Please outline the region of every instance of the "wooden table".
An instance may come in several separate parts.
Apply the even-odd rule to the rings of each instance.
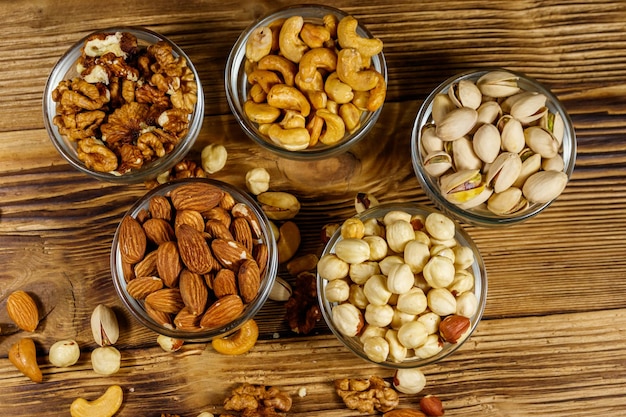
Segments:
[[[0,402],[3,416],[65,416],[76,397],[98,398],[110,384],[120,384],[126,396],[118,416],[158,416],[163,412],[193,417],[206,410],[220,415],[222,401],[234,386],[244,382],[278,386],[295,398],[290,416],[346,416],[359,414],[344,407],[331,384],[336,378],[380,376],[390,378],[393,371],[366,363],[350,354],[321,322],[310,336],[292,334],[283,319],[282,305],[268,301],[258,318],[263,335],[251,353],[236,358],[218,354],[208,344],[188,344],[174,354],[164,352],[156,343],[156,335],[141,326],[124,309],[114,290],[109,273],[109,252],[113,234],[123,214],[146,190],[145,185],[121,186],[98,182],[72,169],[55,151],[44,128],[41,108],[43,87],[51,67],[69,46],[90,31],[115,25],[142,25],[167,35],[187,52],[199,70],[206,96],[205,122],[191,157],[210,142],[225,145],[230,155],[226,167],[212,177],[243,187],[245,174],[252,166],[265,166],[271,174],[272,189],[291,192],[300,198],[303,207],[296,220],[304,236],[300,254],[319,251],[319,230],[324,224],[343,220],[354,212],[353,199],[357,192],[371,192],[384,202],[413,201],[431,205],[414,176],[408,150],[413,119],[421,102],[438,83],[461,70],[501,65],[539,79],[561,99],[574,121],[578,142],[578,157],[573,177],[563,195],[545,212],[526,223],[502,229],[465,227],[483,253],[489,278],[489,294],[483,320],[469,341],[456,353],[440,363],[423,368],[429,382],[421,394],[401,397],[401,405],[414,408],[422,394],[436,394],[444,401],[447,416],[623,416],[626,409],[626,3],[614,0],[588,2],[509,0],[482,1],[351,1],[326,2],[355,15],[384,41],[389,73],[389,91],[381,118],[369,137],[345,155],[316,163],[295,162],[279,158],[255,146],[243,133],[228,109],[223,86],[223,70],[229,50],[242,30],[254,19],[292,1],[155,1],[113,0],[96,4],[79,0],[18,2],[1,0],[3,23],[0,33],[0,327]],[[44,376],[43,384],[30,383],[7,359],[8,348],[26,334],[10,330],[4,306],[8,293],[21,288],[37,297],[45,316],[34,335]],[[117,345],[123,356],[121,372],[107,378],[92,372],[89,353],[95,348],[88,321],[93,308],[100,303],[113,307],[123,328]],[[65,370],[47,364],[47,351],[54,341],[69,338],[77,340],[83,349],[79,363]]]

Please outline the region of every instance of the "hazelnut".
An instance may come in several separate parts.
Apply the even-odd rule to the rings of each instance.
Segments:
[[[420,409],[428,416],[432,417],[436,417],[443,416],[445,412],[441,400],[437,397],[433,395],[427,395],[420,400]]]
[[[345,303],[335,306],[332,310],[332,318],[333,322],[339,331],[346,336],[351,337],[355,336],[362,330],[364,323],[362,312],[352,304]]]
[[[257,195],[262,193],[268,191],[270,182],[270,174],[266,169],[261,167],[257,167],[247,172],[245,177],[246,185],[249,191],[254,194]]]
[[[418,369],[414,368],[410,368],[406,369],[398,369],[395,373],[393,379],[393,384],[397,391],[407,394],[415,394],[420,392],[426,386],[426,379],[424,373]]]
[[[202,167],[207,173],[211,174],[219,171],[224,168],[227,160],[227,152],[226,148],[222,145],[216,144],[211,144],[206,146],[202,149],[201,156],[201,161]]]
[[[112,375],[119,371],[121,364],[121,354],[114,346],[106,346],[94,349],[91,355],[91,359],[93,370],[97,373],[103,375]]]
[[[439,326],[439,331],[441,335],[444,340],[450,343],[456,343],[461,340],[468,330],[470,326],[470,322],[469,318],[463,316],[457,315],[450,315],[442,320]]]
[[[80,348],[77,342],[73,340],[62,340],[55,343],[50,347],[49,354],[49,360],[51,364],[57,367],[68,367],[75,364],[80,357]]]

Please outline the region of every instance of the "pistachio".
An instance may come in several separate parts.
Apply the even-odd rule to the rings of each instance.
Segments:
[[[460,80],[459,82],[450,86],[448,93],[449,97],[456,107],[465,107],[473,109],[478,109],[482,101],[482,94],[479,88],[470,80]]]
[[[519,77],[509,72],[497,70],[498,71],[492,71],[485,74],[478,79],[476,83],[483,95],[495,98],[507,97],[516,94],[520,89],[518,82]]]
[[[452,141],[460,138],[468,134],[475,126],[478,116],[477,111],[473,109],[463,107],[465,108],[457,108],[447,113],[436,126],[436,135],[444,141]]]
[[[521,159],[517,153],[509,152],[502,152],[490,166],[487,172],[486,178],[487,184],[491,186],[497,194],[510,187],[517,179],[521,171],[522,167]]]
[[[452,167],[452,158],[447,152],[441,151],[434,151],[427,155],[424,160],[424,168],[430,176],[438,177],[442,175]]]
[[[258,195],[257,199],[268,218],[272,220],[285,220],[294,218],[298,213],[300,209],[300,204],[297,198],[292,194],[285,192],[280,192],[266,191]]]
[[[524,209],[528,206],[528,201],[524,198],[520,189],[515,187],[510,187],[499,193],[494,193],[489,199],[487,204],[490,211],[499,215],[509,215]]]
[[[435,96],[433,100],[432,111],[432,117],[435,123],[435,124],[439,124],[448,113],[456,108],[456,107],[448,95],[442,93]]]
[[[525,145],[525,140],[523,127],[520,121],[508,115],[503,115],[498,121],[497,126],[501,133],[501,143],[503,151],[520,153],[522,151]]]
[[[478,128],[474,134],[472,142],[473,149],[475,154],[479,158],[485,163],[492,163],[499,154],[502,140],[499,131],[495,125],[488,123],[484,123]]]
[[[440,182],[440,188],[442,193],[447,200],[455,204],[461,204],[469,201],[483,192],[486,185],[483,181],[479,170],[463,170],[441,177]]]
[[[444,149],[443,141],[436,134],[436,129],[434,124],[428,124],[423,126],[421,132],[421,140],[422,146],[424,151],[428,154],[439,151],[443,151]]]
[[[522,160],[522,167],[519,175],[513,186],[521,188],[528,177],[541,169],[541,162],[542,160],[541,155],[533,153],[532,151],[528,150],[530,152],[524,152],[519,156]]]
[[[269,295],[269,299],[275,301],[287,301],[292,295],[293,291],[289,283],[280,277],[276,277],[273,285]]]
[[[563,172],[555,171],[539,171],[528,178],[524,184],[522,191],[524,195],[530,202],[539,203],[546,203],[554,199],[560,195],[566,186],[568,179],[567,175]]]
[[[480,169],[484,162],[475,154],[472,142],[465,136],[456,140],[451,143],[452,151],[455,167],[458,170],[463,170]]]
[[[484,124],[492,124],[498,119],[502,116],[502,110],[498,102],[494,101],[486,101],[481,104],[477,110],[478,116],[477,125]]]
[[[541,155],[542,157],[547,159],[555,157],[558,153],[559,148],[559,144],[555,137],[551,133],[539,126],[530,126],[524,130],[525,141],[528,147],[533,151]]]
[[[101,346],[106,346],[114,344],[117,342],[119,335],[119,327],[116,315],[115,314],[112,309],[100,303],[93,311],[91,317],[91,328],[94,341]]]
[[[563,158],[558,153],[556,156],[552,158],[544,159],[541,164],[541,168],[545,171],[563,171],[564,169],[564,163]]]
[[[509,113],[523,124],[528,124],[541,118],[547,111],[547,107],[545,106],[547,98],[544,94],[528,91],[518,94],[518,98],[511,106]]]

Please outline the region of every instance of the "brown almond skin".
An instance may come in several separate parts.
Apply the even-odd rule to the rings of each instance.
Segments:
[[[200,327],[205,329],[221,327],[229,323],[241,315],[244,309],[244,305],[241,299],[238,295],[228,295],[217,300],[209,307],[202,317],[200,323]]]
[[[165,219],[152,218],[143,223],[143,227],[146,234],[147,239],[153,242],[157,245],[160,245],[166,241],[170,241],[174,239],[174,231],[171,225]]]
[[[196,182],[182,185],[173,190],[170,195],[172,204],[176,210],[186,210],[184,209],[196,210],[202,213],[206,212],[213,208],[219,204],[224,195],[224,191],[213,185],[201,182]]]
[[[445,414],[444,408],[441,400],[437,397],[433,395],[427,395],[421,399],[419,403],[420,404],[420,408],[427,416],[432,417],[439,417]]]
[[[237,271],[243,261],[243,260],[252,258],[252,256],[242,244],[236,241],[216,238],[211,241],[211,249],[215,257],[219,262],[222,265],[226,268]]]
[[[174,225],[174,229],[176,229],[183,224],[187,224],[202,233],[205,229],[205,221],[200,212],[193,210],[181,210],[176,213]]]
[[[37,305],[34,300],[29,294],[22,290],[18,290],[11,293],[7,299],[6,306],[7,313],[13,322],[21,329],[28,332],[34,332],[39,324],[39,314]]]
[[[471,324],[470,319],[466,317],[458,315],[451,315],[444,318],[441,322],[439,326],[439,331],[441,336],[446,342],[453,343],[457,343],[460,338],[466,333],[469,328]]]
[[[185,266],[192,272],[199,274],[206,274],[217,267],[217,263],[203,234],[192,227],[183,223],[176,230],[176,236],[178,240],[179,253]]]
[[[172,314],[176,314],[184,307],[184,303],[180,294],[180,290],[172,288],[163,288],[165,289],[158,290],[148,295],[145,300],[145,303],[155,310],[165,313]]]
[[[123,261],[132,264],[137,263],[143,259],[147,245],[147,239],[143,228],[139,222],[131,216],[125,216],[121,222],[119,228],[119,243],[120,253]]]
[[[130,296],[136,299],[141,300],[146,298],[150,294],[154,292],[163,288],[164,286],[162,279],[157,277],[149,276],[142,276],[134,279],[127,284],[126,290]]]
[[[254,243],[251,228],[247,220],[243,218],[233,218],[230,228],[233,236],[235,240],[241,243],[246,247],[249,252],[252,252]]]
[[[179,287],[182,299],[186,307],[192,315],[197,315],[202,314],[205,310],[208,299],[208,289],[202,276],[191,272],[187,270],[183,270],[180,275],[179,283]]]
[[[156,265],[159,276],[167,287],[175,287],[178,283],[179,275],[183,268],[179,251],[179,249],[176,243],[172,241],[161,243],[157,250]]]
[[[394,409],[396,410],[389,411],[383,414],[383,417],[426,417],[426,415],[420,411],[415,410],[411,409]]]
[[[252,259],[247,259],[242,262],[237,276],[238,276],[239,293],[245,304],[252,302],[257,295],[259,290],[261,281],[259,268],[256,262]]]
[[[10,362],[20,371],[34,382],[39,383],[43,382],[43,376],[41,371],[37,362],[37,357],[36,348],[34,342],[31,338],[23,338],[15,343],[10,349],[8,355]]]
[[[158,251],[154,250],[145,255],[144,259],[135,265],[133,269],[134,274],[128,281],[132,280],[134,276],[135,277],[144,277],[159,274],[156,266],[157,252]]]
[[[149,211],[152,218],[162,219],[168,221],[170,221],[172,217],[172,208],[171,204],[167,198],[160,195],[156,195],[151,198],[149,202]]]
[[[216,274],[212,281],[213,290],[214,294],[218,299],[227,295],[238,295],[237,280],[235,274],[232,270],[226,269],[220,269]]]

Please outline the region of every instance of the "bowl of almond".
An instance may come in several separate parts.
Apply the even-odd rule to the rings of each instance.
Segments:
[[[57,150],[73,168],[103,181],[118,183],[140,183],[154,178],[167,171],[183,158],[193,146],[201,128],[204,112],[203,90],[195,67],[183,50],[165,36],[141,27],[112,27],[93,32],[72,45],[53,67],[47,81],[43,97],[44,122],[51,141]]]
[[[385,204],[372,207],[345,221],[328,242],[319,260],[317,271],[318,296],[323,317],[331,330],[344,345],[358,356],[369,362],[390,368],[415,368],[437,362],[456,351],[472,334],[482,317],[487,295],[487,277],[484,264],[478,248],[460,225],[443,213],[413,203]]]
[[[120,223],[113,239],[110,261],[113,281],[117,292],[125,306],[136,319],[150,329],[160,334],[182,340],[207,341],[233,333],[255,316],[267,300],[277,273],[277,252],[274,237],[267,218],[255,201],[247,194],[226,183],[204,178],[192,178],[172,181],[151,190],[127,211]]]

